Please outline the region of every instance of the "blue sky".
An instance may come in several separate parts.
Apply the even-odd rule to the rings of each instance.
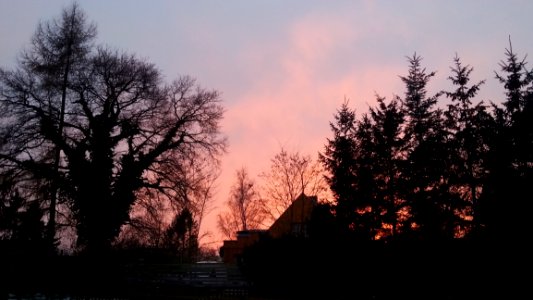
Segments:
[[[395,94],[403,95],[403,86],[398,76],[407,73],[406,57],[416,52],[424,58],[423,63],[428,71],[438,71],[428,88],[431,93],[451,88],[447,79],[454,54],[458,53],[464,63],[474,66],[473,81],[487,80],[479,95],[478,100],[501,102],[503,95],[502,87],[494,78],[511,36],[514,50],[521,56],[533,52],[532,27],[533,1],[520,0],[500,1],[321,1],[298,0],[214,1],[114,1],[92,0],[78,2],[91,20],[98,26],[98,42],[144,57],[159,67],[169,82],[181,74],[195,77],[202,86],[220,90],[227,111],[221,128],[229,139],[229,153],[223,157],[222,172],[215,201],[204,230],[215,232],[214,220],[226,197],[236,169],[245,165],[253,176],[267,170],[270,159],[282,146],[315,157],[330,136],[329,125],[337,108],[347,98],[358,113],[364,113],[375,101],[374,93],[390,98]],[[56,17],[72,1],[20,1],[0,0],[0,67],[13,68],[18,54],[29,42],[38,22]]]

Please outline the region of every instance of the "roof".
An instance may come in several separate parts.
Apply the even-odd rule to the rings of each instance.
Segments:
[[[312,209],[317,205],[318,201],[316,196],[307,196],[302,192],[291,204],[276,221],[272,224],[268,230],[272,237],[279,237],[294,232],[294,225],[307,223],[311,217]],[[305,230],[301,226],[298,230]]]

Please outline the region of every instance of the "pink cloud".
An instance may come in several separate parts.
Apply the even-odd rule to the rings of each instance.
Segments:
[[[374,92],[378,91],[383,96],[390,96],[392,90],[397,90],[400,81],[397,76],[404,71],[404,66],[375,66],[371,69],[347,68],[336,71],[329,65],[341,58],[336,56],[345,51],[345,47],[359,42],[360,34],[350,26],[348,21],[330,16],[313,16],[302,19],[295,23],[287,30],[286,39],[276,44],[253,45],[244,50],[241,56],[250,73],[254,76],[253,84],[229,104],[221,128],[229,137],[229,152],[223,159],[222,172],[214,211],[206,218],[204,229],[214,233],[217,241],[216,215],[222,210],[237,168],[245,165],[253,177],[270,168],[270,159],[279,151],[280,146],[309,155],[316,159],[318,151],[322,151],[330,132],[329,123],[345,98],[349,98],[351,106],[357,109],[358,113],[366,112],[375,101]],[[262,183],[256,178],[257,184]]]

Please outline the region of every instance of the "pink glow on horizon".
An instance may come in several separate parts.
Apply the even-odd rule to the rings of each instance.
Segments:
[[[331,136],[329,122],[333,121],[334,115],[343,102],[348,99],[351,107],[355,108],[358,114],[366,113],[375,102],[375,91],[388,98],[392,96],[391,90],[401,90],[401,83],[397,75],[404,72],[405,67],[392,65],[369,69],[348,69],[343,73],[322,74],[321,70],[327,69],[332,59],[347,59],[343,57],[335,57],[336,52],[347,43],[356,43],[358,37],[347,25],[336,19],[316,21],[308,18],[295,24],[288,31],[288,43],[282,48],[265,45],[266,52],[276,52],[279,56],[276,61],[269,61],[260,57],[262,45],[255,45],[242,55],[251,74],[257,74],[257,78],[249,89],[228,105],[222,125],[222,131],[228,135],[229,141],[228,153],[224,157],[213,211],[206,217],[202,232],[210,231],[212,236],[201,242],[220,245],[221,241],[216,226],[216,218],[219,212],[225,209],[224,205],[229,193],[229,187],[233,184],[235,169],[245,166],[259,187],[262,183],[259,174],[269,169],[271,158],[283,147],[290,151],[297,151],[316,159]]]

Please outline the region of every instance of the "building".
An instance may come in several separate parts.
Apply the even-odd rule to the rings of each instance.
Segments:
[[[220,254],[224,263],[228,263],[233,264],[237,262],[244,249],[258,241],[261,237],[263,235],[267,234],[267,230],[246,230],[244,231],[237,231],[237,240],[225,240],[223,245],[220,250]]]
[[[310,220],[312,212],[318,202],[316,196],[307,196],[303,193],[294,200],[291,204],[270,227],[268,230],[249,230],[237,232],[237,240],[226,240],[220,250],[221,255],[224,262],[232,264],[237,262],[244,249],[258,241],[264,235],[268,235],[273,238],[279,238],[288,235],[303,237],[308,237],[308,224]]]
[[[271,237],[278,238],[288,234],[296,236],[308,237],[308,224],[310,220],[312,212],[317,203],[317,196],[307,196],[302,193],[282,214],[270,227],[268,231]]]

